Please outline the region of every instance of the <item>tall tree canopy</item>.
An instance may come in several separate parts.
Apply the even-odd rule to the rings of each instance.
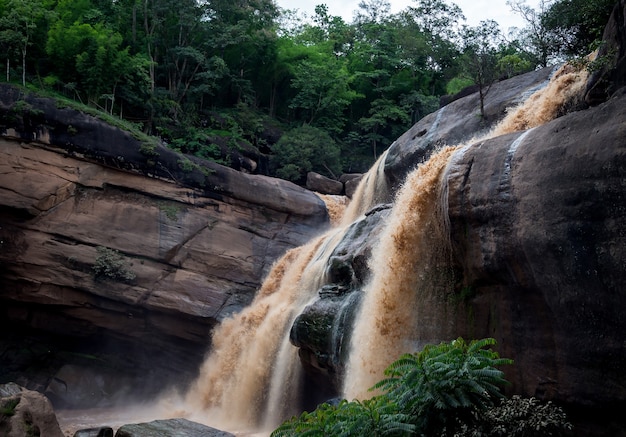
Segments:
[[[376,157],[415,122],[438,107],[439,96],[470,84],[479,84],[483,98],[493,80],[544,66],[570,55],[585,54],[591,42],[597,40],[615,0],[543,0],[537,12],[520,0],[510,0],[510,8],[524,18],[526,25],[512,38],[504,39],[496,23],[486,22],[477,27],[464,26],[463,11],[450,0],[416,0],[401,12],[391,13],[389,0],[361,0],[351,23],[330,14],[326,4],[318,4],[309,16],[282,10],[271,0],[0,0],[0,55],[6,65],[5,79],[66,96],[130,121],[181,151],[232,164],[236,154],[278,155],[271,166],[263,165],[256,171],[289,174],[275,163],[295,164],[294,150],[302,146],[296,135],[325,138],[330,147],[320,147],[315,167],[334,175],[342,171],[365,171]],[[276,146],[282,134],[290,133],[281,146]]]

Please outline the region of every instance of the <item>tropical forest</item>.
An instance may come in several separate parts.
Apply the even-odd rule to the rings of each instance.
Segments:
[[[521,0],[507,1],[512,12],[523,18],[524,28],[501,29],[496,22],[487,20],[474,27],[467,25],[462,9],[447,0],[416,0],[400,13],[391,13],[388,0],[361,0],[351,22],[332,15],[323,3],[312,11],[284,10],[271,0],[1,0],[0,5],[0,56],[5,62],[5,80],[88,111],[95,111],[120,127],[154,137],[172,149],[252,173],[271,175],[301,184],[310,170],[334,179],[343,173],[364,172],[389,145],[418,120],[439,108],[442,96],[453,95],[472,85],[484,97],[494,82],[569,59],[577,59],[593,51],[613,6],[613,0],[542,0],[536,10]]]

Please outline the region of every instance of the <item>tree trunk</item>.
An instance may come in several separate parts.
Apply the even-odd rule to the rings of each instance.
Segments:
[[[26,70],[26,49],[25,47],[22,51],[22,84],[25,88]]]

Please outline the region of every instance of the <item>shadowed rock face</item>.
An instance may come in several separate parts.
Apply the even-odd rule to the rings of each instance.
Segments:
[[[503,136],[471,146],[451,169],[448,177],[449,207],[455,258],[461,268],[464,284],[474,295],[464,303],[467,333],[476,337],[493,336],[499,340],[502,355],[515,359],[515,367],[506,370],[514,391],[580,406],[589,405],[599,408],[623,406],[626,401],[624,385],[626,319],[622,315],[626,300],[623,284],[626,273],[626,190],[626,96],[621,94],[595,109],[573,113],[530,131],[513,147],[520,134]]]
[[[171,375],[193,373],[210,343],[211,328],[220,320],[248,305],[273,261],[289,249],[302,244],[329,224],[324,203],[314,194],[285,181],[241,173],[211,163],[195,160],[191,169],[183,169],[180,164],[186,158],[157,145],[151,154],[141,153],[142,145],[128,134],[70,109],[56,109],[51,101],[27,97],[27,111],[15,111],[15,104],[21,97],[13,88],[3,87],[0,99],[5,130],[0,142],[0,309],[5,345],[20,343],[19,331],[49,341],[46,364],[64,364],[57,352],[64,350],[93,354],[111,352],[123,356],[128,368],[146,377],[145,370],[156,367]],[[114,259],[103,260],[98,248],[105,247],[119,259],[121,269],[132,273],[129,280],[115,274],[95,276],[94,266],[98,260],[112,265]],[[21,358],[13,346],[3,346],[0,355],[12,363],[3,370],[19,374],[20,362],[32,361],[32,354]],[[46,385],[45,378],[31,383]],[[13,116],[13,128],[5,123]]]
[[[459,99],[428,115],[419,121],[390,146],[385,164],[385,174],[394,191],[412,169],[429,158],[434,150],[447,145],[455,145],[468,141],[485,133],[506,115],[506,110],[524,101],[530,94],[547,85],[553,68],[546,68],[541,70],[521,75],[493,84],[485,98],[485,118],[481,119],[479,108],[480,101],[477,93]]]
[[[467,338],[496,337],[500,355],[514,359],[515,365],[505,369],[510,392],[555,401],[566,407],[578,435],[603,436],[626,436],[623,411],[626,406],[626,342],[625,293],[626,267],[626,88],[617,89],[619,80],[602,89],[611,91],[593,102],[596,106],[570,113],[530,130],[472,142],[454,156],[445,177],[447,199],[443,206],[450,221],[451,254],[455,288],[436,305],[430,302],[429,321],[440,320],[417,331],[429,331],[429,342],[448,341],[459,336]],[[390,148],[384,171],[392,187],[439,146],[467,141],[476,127],[471,113],[468,96],[419,121]],[[332,334],[323,330],[324,321],[335,320],[338,308],[346,302],[337,295],[322,297],[301,313],[292,332],[292,341],[301,348],[305,367],[319,374],[319,367],[336,380],[343,368],[334,364]],[[359,276],[353,275],[349,259],[328,258],[329,269],[343,273],[330,278],[335,285],[359,291],[369,273],[366,253]],[[358,239],[349,232],[338,247],[353,247]],[[535,87],[528,78],[518,78],[519,90]],[[602,77],[613,78],[622,66],[620,61]],[[616,8],[618,20],[623,20],[624,1]],[[384,221],[374,220],[369,226],[373,231],[384,225]],[[598,83],[593,75],[588,84]],[[499,84],[507,90],[508,81]]]

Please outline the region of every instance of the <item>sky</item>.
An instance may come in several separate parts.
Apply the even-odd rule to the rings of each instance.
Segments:
[[[505,34],[511,26],[524,27],[524,23],[522,19],[511,11],[505,0],[447,0],[448,4],[455,3],[461,8],[467,20],[465,24],[472,26],[478,25],[481,20],[492,19],[498,23]],[[347,23],[352,22],[353,13],[358,7],[359,0],[275,0],[279,7],[286,9],[297,9],[302,13],[309,15],[313,15],[315,6],[319,4],[326,4],[329,10],[329,14],[335,16],[340,15]],[[406,8],[415,4],[413,0],[389,0],[391,5],[391,12],[394,13]],[[527,5],[537,9],[540,0],[526,0]]]

